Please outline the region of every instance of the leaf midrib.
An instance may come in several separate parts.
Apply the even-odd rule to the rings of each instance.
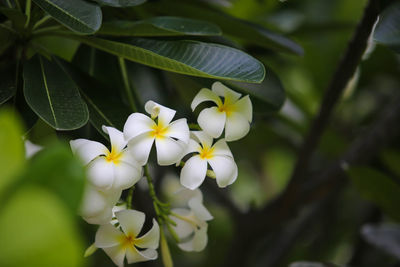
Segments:
[[[55,125],[58,127],[59,126],[56,118],[54,109],[53,107],[47,82],[47,78],[44,70],[44,66],[41,57],[39,57],[39,61],[40,61],[42,77],[44,82],[46,93],[49,103],[49,104],[53,118],[54,118]]]
[[[85,23],[78,18],[73,16],[73,15],[69,13],[65,10],[59,7],[50,1],[46,0],[42,0],[45,2],[59,10],[60,12],[65,14],[72,18],[72,19],[77,21],[84,25],[87,29],[92,30],[94,30],[90,27]]]

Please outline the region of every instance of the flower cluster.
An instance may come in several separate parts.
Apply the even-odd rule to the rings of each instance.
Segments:
[[[160,237],[163,233],[159,226],[166,225],[182,250],[189,251],[201,251],[207,245],[207,222],[213,218],[204,206],[201,192],[198,188],[207,176],[215,178],[219,187],[226,187],[236,180],[238,173],[237,165],[226,142],[241,139],[248,133],[252,119],[252,105],[248,96],[243,97],[217,81],[212,86],[212,90],[204,89],[200,90],[193,100],[191,107],[193,111],[200,103],[208,101],[214,102],[216,106],[203,109],[199,114],[197,128],[202,130],[190,131],[186,118],[174,120],[176,111],[151,101],[145,103],[145,110],[149,115],[136,112],[128,117],[122,132],[112,127],[103,126],[103,131],[110,137],[110,149],[98,142],[84,139],[77,139],[70,142],[72,151],[79,156],[87,167],[87,185],[80,211],[82,216],[88,223],[100,225],[96,235],[94,246],[103,249],[116,265],[123,266],[125,256],[128,264],[157,258],[157,250]],[[179,204],[169,205],[160,201],[155,194],[147,164],[154,143],[158,163],[161,166],[173,165],[182,166],[180,177],[181,188],[174,199],[179,199]],[[140,237],[140,232],[145,220],[145,213],[131,209],[132,202],[129,196],[133,192],[134,186],[145,174],[157,216],[150,231]],[[122,190],[131,189],[125,202],[127,209],[116,211],[115,207],[122,194]],[[224,137],[214,141],[224,133]]]

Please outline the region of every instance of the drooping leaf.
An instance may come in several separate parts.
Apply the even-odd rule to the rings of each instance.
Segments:
[[[17,119],[15,114],[8,110],[2,110],[0,113],[0,145],[1,149],[0,158],[0,196],[2,193],[9,185],[13,183],[20,171],[22,171],[25,163],[25,157],[22,136],[23,131],[19,121]]]
[[[14,8],[10,8],[0,7],[0,13],[1,13],[7,17],[12,23],[14,28],[19,31],[23,29],[26,21],[26,15],[19,10]]]
[[[395,257],[400,260],[400,225],[391,224],[373,225],[367,224],[362,227],[361,233],[364,239],[369,243],[377,247],[387,253]]]
[[[128,7],[140,5],[146,2],[148,0],[93,0],[96,2],[102,5],[105,5],[115,7]]]
[[[101,129],[103,125],[115,127],[116,128],[122,130],[127,117],[129,116],[131,112],[129,108],[121,103],[121,100],[118,96],[113,88],[108,88],[94,79],[94,78],[80,71],[68,64],[64,64],[65,68],[77,84],[83,97],[87,103],[90,114],[90,122],[98,131],[101,134],[106,138],[108,138]]]
[[[35,56],[24,65],[23,75],[24,77],[24,93],[26,101],[36,114],[51,126],[57,130],[70,130],[82,127],[88,120],[88,113],[87,106],[81,98],[77,87],[69,75],[65,72],[56,58],[50,61],[40,56]]]
[[[374,203],[382,208],[385,212],[396,220],[400,220],[400,211],[398,207],[398,203],[400,203],[400,184],[397,183],[389,177],[382,173],[374,169],[366,167],[354,167],[349,170],[349,175],[353,183],[357,189],[360,193],[362,197]]]
[[[168,15],[181,16],[193,18],[211,22],[219,26],[225,34],[239,38],[245,42],[258,45],[262,47],[279,51],[303,55],[303,50],[299,45],[287,38],[279,34],[273,32],[263,27],[228,15],[216,9],[209,7],[205,7],[200,5],[196,5],[195,1],[188,1],[165,0],[149,3],[142,7],[149,11],[156,11],[162,14],[168,13]]]
[[[100,7],[96,4],[88,1],[82,0],[33,0],[35,3],[48,13],[55,19],[65,26],[74,31],[83,34],[91,34],[95,32],[100,28],[102,20],[102,13]]]
[[[217,44],[199,42],[195,41],[166,41],[146,39],[134,39],[125,43],[90,37],[74,37],[79,39],[80,41],[96,48],[121,57],[143,64],[153,67],[183,74],[209,78],[233,80],[240,81],[258,83],[264,79],[265,71],[264,65],[251,56],[239,50],[229,47]]]
[[[83,260],[82,253],[84,249],[82,237],[74,220],[75,215],[70,213],[54,192],[45,189],[38,186],[27,185],[15,191],[4,207],[0,212],[0,231],[1,241],[3,245],[0,255],[0,266],[14,267],[29,266],[52,267],[56,266],[61,267],[79,267],[83,266]]]
[[[85,171],[80,161],[73,156],[69,148],[59,144],[44,149],[43,152],[34,157],[25,176],[25,182],[29,182],[37,184],[55,193],[66,205],[72,211],[72,215],[76,213],[80,204],[85,182]]]
[[[394,1],[392,5],[388,6],[382,13],[379,18],[379,20],[374,32],[374,38],[377,42],[388,46],[396,51],[400,53],[400,2]]]
[[[221,35],[221,31],[219,27],[211,23],[204,21],[179,17],[165,16],[163,17],[156,17],[139,21],[113,21],[104,23],[98,33],[103,35],[120,36],[177,36],[183,35],[206,36]]]
[[[15,95],[16,91],[15,82],[14,72],[13,68],[8,68],[4,70],[0,70],[0,105],[4,103],[8,100]]]

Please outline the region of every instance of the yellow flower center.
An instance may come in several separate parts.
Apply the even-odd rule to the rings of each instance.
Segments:
[[[218,105],[218,111],[221,112],[225,112],[228,117],[234,110],[234,105],[230,103],[226,100],[225,101],[222,105]]]
[[[136,240],[135,236],[131,235],[133,234],[129,234],[127,235],[122,237],[121,239],[122,239],[120,243],[124,248],[133,247],[135,244]]]
[[[122,155],[122,152],[118,153],[114,147],[112,147],[111,152],[106,153],[106,156],[105,157],[107,162],[113,162],[114,164],[118,164],[120,159]]]
[[[150,133],[151,137],[158,138],[164,138],[168,130],[168,126],[166,127],[159,123],[158,125],[152,126],[152,130],[153,129]]]
[[[203,159],[211,159],[214,155],[213,156],[214,148],[212,147],[205,146],[201,149],[200,154],[200,158]]]

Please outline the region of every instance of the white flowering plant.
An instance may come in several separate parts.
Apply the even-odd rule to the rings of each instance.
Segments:
[[[128,116],[122,131],[109,126],[103,126],[102,130],[109,135],[110,149],[98,142],[80,138],[69,141],[74,154],[80,158],[87,170],[87,184],[79,214],[87,223],[99,225],[94,244],[88,249],[86,256],[92,254],[97,248],[101,248],[117,266],[123,266],[125,257],[129,263],[153,260],[158,257],[157,250],[160,240],[165,240],[166,230],[180,249],[187,251],[202,251],[208,243],[207,222],[214,218],[203,203],[203,197],[199,188],[206,177],[214,179],[219,187],[224,188],[234,183],[238,176],[238,168],[227,142],[243,138],[248,132],[252,117],[252,105],[248,95],[239,100],[240,95],[219,82],[215,82],[212,87],[216,94],[208,89],[203,89],[193,98],[192,109],[204,101],[211,100],[206,96],[211,96],[218,105],[224,105],[224,109],[215,113],[206,114],[207,120],[203,120],[206,109],[198,114],[202,125],[189,124],[185,118],[174,120],[176,111],[153,101],[148,101],[144,108],[148,115],[136,111]],[[163,202],[156,193],[152,176],[149,170],[149,156],[155,143],[156,161],[151,163],[161,166],[174,166],[180,170],[180,189],[175,192],[171,202]],[[138,237],[145,222],[145,214],[135,209],[135,202],[131,199],[135,192],[136,184],[140,183],[141,179],[146,179],[148,191],[153,203],[155,217],[152,229],[140,237]],[[213,129],[208,125],[218,125],[218,136],[202,129]],[[165,263],[168,247],[165,242],[161,248]],[[221,125],[221,117],[220,113],[224,115],[224,121]],[[225,131],[225,138],[219,136]],[[244,128],[244,131],[237,131],[238,128]],[[122,194],[124,190],[128,194]]]

